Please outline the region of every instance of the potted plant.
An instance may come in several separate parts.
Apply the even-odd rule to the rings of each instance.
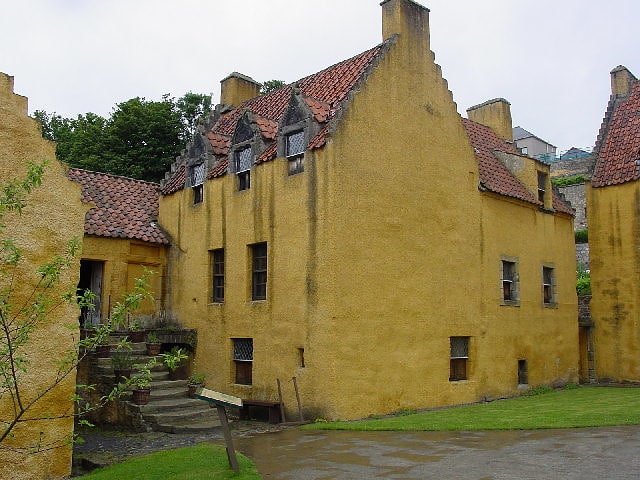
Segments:
[[[189,376],[188,381],[187,387],[188,391],[188,396],[193,399],[197,390],[198,389],[204,386],[205,378],[205,374],[193,374]]]
[[[160,354],[161,348],[161,343],[158,336],[155,332],[148,332],[146,340],[146,352],[147,356],[156,356]]]
[[[146,405],[149,401],[151,388],[150,387],[152,379],[151,368],[156,364],[153,360],[145,364],[139,366],[137,372],[130,380],[130,384],[133,388],[132,393],[132,402],[138,405]]]
[[[137,320],[130,323],[129,328],[129,335],[132,342],[137,343],[145,341],[145,337],[144,324],[140,321]]]
[[[187,379],[188,374],[186,360],[188,359],[188,355],[181,347],[173,347],[170,352],[161,353],[160,355],[164,364],[169,370],[169,376],[170,380],[182,380]]]
[[[126,337],[117,343],[115,348],[111,355],[111,360],[117,384],[123,381],[130,378],[134,362],[132,355],[132,346]]]

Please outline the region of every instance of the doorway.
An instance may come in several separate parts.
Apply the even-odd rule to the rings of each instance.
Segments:
[[[104,261],[81,260],[80,265],[80,279],[78,285],[78,289],[79,293],[89,290],[94,294],[93,309],[86,307],[81,308],[80,322],[80,326],[83,327],[91,325],[96,326],[100,324],[101,312],[102,282],[103,281]]]

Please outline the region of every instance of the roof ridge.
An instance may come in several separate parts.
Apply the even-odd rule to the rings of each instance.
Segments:
[[[114,178],[118,178],[133,181],[137,183],[143,183],[160,187],[159,183],[138,179],[131,177],[103,172],[89,170],[77,167],[69,167],[69,171],[76,171],[102,175],[108,176]]]

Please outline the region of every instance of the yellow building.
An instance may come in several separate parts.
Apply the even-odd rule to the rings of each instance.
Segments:
[[[27,115],[27,98],[13,93],[13,78],[0,72],[0,177],[3,182],[25,176],[28,161],[35,163],[48,162],[41,186],[35,188],[27,198],[27,205],[20,214],[6,211],[3,223],[7,226],[2,239],[14,239],[17,246],[23,250],[24,261],[18,266],[10,299],[3,297],[11,279],[11,268],[3,263],[0,284],[4,304],[13,302],[14,307],[29,298],[40,278],[35,269],[57,256],[63,254],[69,241],[74,238],[81,239],[83,234],[83,220],[87,207],[80,202],[80,188],[66,177],[66,167],[55,159],[55,145],[42,138],[39,124]],[[18,356],[26,355],[29,361],[25,372],[19,372],[20,400],[23,406],[30,405],[20,417],[20,422],[12,432],[13,436],[0,443],[0,479],[30,479],[59,478],[71,473],[71,448],[68,442],[73,432],[73,419],[66,416],[73,412],[72,396],[75,392],[75,373],[68,376],[56,387],[39,398],[48,386],[54,384],[58,373],[58,362],[74,347],[79,335],[76,319],[79,312],[77,307],[64,303],[47,315],[47,322],[34,329],[25,350],[16,352]],[[15,418],[17,397],[0,386],[0,433]],[[62,276],[60,286],[47,294],[53,301],[65,291],[74,289],[78,282],[79,262],[75,262]],[[3,334],[0,340],[0,350],[6,351],[8,337]],[[10,361],[0,353],[0,361],[7,367]],[[28,420],[42,417],[54,417],[49,420]]]
[[[71,168],[68,177],[82,185],[82,201],[93,206],[85,215],[85,232],[83,242],[79,287],[83,290],[90,289],[95,295],[95,309],[82,312],[81,325],[96,325],[108,317],[112,307],[128,292],[133,292],[135,281],[144,275],[145,269],[154,272],[149,278],[149,288],[155,300],[146,300],[134,316],[141,323],[151,326],[150,317],[163,311],[168,237],[157,224],[159,188],[157,184],[124,177]]]
[[[640,125],[638,121],[640,114],[640,83],[626,67],[619,66],[611,72],[612,93],[594,150],[595,164],[593,175],[587,190],[587,203],[592,291],[591,310],[596,374],[599,381],[640,381],[640,260],[639,256],[640,236]]]
[[[163,186],[159,222],[172,238],[167,306],[185,326],[199,329],[195,368],[207,374],[207,387],[247,399],[277,400],[279,378],[288,413],[295,411],[296,400],[291,381],[295,376],[306,416],[349,419],[401,409],[449,405],[514,394],[528,386],[577,381],[578,337],[572,210],[551,191],[548,165],[520,154],[512,145],[509,103],[500,99],[469,109],[470,121],[461,118],[429,45],[429,10],[409,0],[382,1],[383,44],[266,95],[258,96],[258,83],[236,72],[222,81],[221,106],[175,165]]]

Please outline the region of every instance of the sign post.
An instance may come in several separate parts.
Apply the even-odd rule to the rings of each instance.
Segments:
[[[202,400],[215,404],[224,435],[229,463],[234,472],[239,473],[239,467],[232,439],[225,408],[226,406],[236,408],[242,407],[242,399],[207,389],[201,388],[196,392],[195,397]]]

